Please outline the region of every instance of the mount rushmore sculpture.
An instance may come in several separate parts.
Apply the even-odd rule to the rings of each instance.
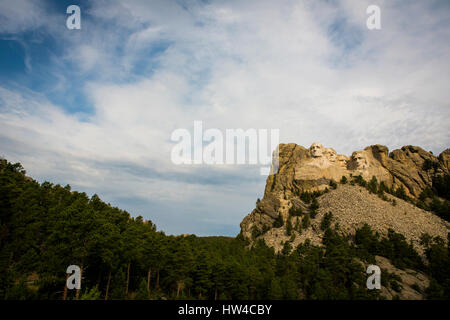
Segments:
[[[449,174],[450,162],[450,149],[445,150],[437,157],[419,147],[409,145],[389,152],[387,147],[380,145],[373,145],[354,152],[349,156],[339,154],[333,149],[316,142],[308,148],[292,143],[278,145],[278,156],[267,179],[263,198],[256,202],[256,207],[241,222],[241,235],[246,239],[262,238],[269,247],[273,247],[278,252],[283,249],[284,243],[289,242],[293,248],[309,239],[313,245],[321,245],[324,234],[321,225],[326,213],[331,212],[345,234],[354,234],[355,230],[365,224],[384,235],[390,230],[403,234],[416,245],[420,245],[420,236],[425,233],[446,238],[448,231],[448,224],[438,217],[415,206],[410,202],[400,200],[394,205],[358,186],[342,185],[333,190],[337,184],[332,182],[344,181],[345,176],[349,182],[355,181],[352,177],[362,176],[368,182],[375,176],[378,183],[383,182],[386,187],[397,193],[418,199],[425,189],[433,186],[435,181],[441,181],[445,174]],[[311,205],[301,197],[307,197],[306,191],[331,190],[318,198],[319,208],[309,227],[304,218],[306,213],[311,213]],[[301,227],[294,237],[287,233],[288,225]],[[396,198],[391,195],[385,194],[387,199]]]
[[[274,189],[280,188],[292,190],[292,188],[312,191],[326,189],[329,185],[331,180],[340,181],[343,176],[348,178],[361,175],[367,181],[376,176],[378,183],[382,181],[389,187],[398,188],[403,186],[408,196],[417,197],[427,186],[431,186],[433,177],[449,172],[450,149],[445,150],[437,157],[419,147],[413,146],[405,146],[389,153],[387,147],[380,145],[373,145],[352,153],[350,157],[336,152],[333,148],[328,148],[315,141],[308,149],[293,143],[289,144],[280,144],[278,148],[279,159],[278,157],[279,169],[276,174],[269,175],[266,186],[266,190],[275,191]]]

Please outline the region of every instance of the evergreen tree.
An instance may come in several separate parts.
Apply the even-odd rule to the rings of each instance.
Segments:
[[[286,234],[287,236],[291,236],[293,227],[292,226],[291,218],[289,216],[286,223]]]
[[[259,238],[251,244],[241,237],[231,238],[223,237],[169,236],[157,231],[155,225],[139,216],[133,219],[129,213],[104,203],[96,194],[89,199],[86,194],[74,191],[68,185],[64,187],[46,182],[41,184],[25,177],[25,171],[20,164],[13,164],[0,159],[0,269],[0,299],[7,299],[180,299],[297,299],[301,297],[308,299],[378,299],[377,292],[368,292],[365,288],[366,275],[358,260],[373,263],[375,255],[387,257],[397,268],[408,268],[424,272],[430,277],[430,287],[425,291],[428,299],[449,299],[449,248],[443,239],[423,236],[422,241],[426,248],[427,264],[403,236],[391,230],[386,238],[375,234],[367,224],[359,229],[352,238],[339,235],[337,222],[331,230],[332,213],[325,214],[320,225],[324,233],[322,246],[314,246],[307,240],[292,251],[293,232],[292,219],[296,219],[295,230],[300,231],[310,225],[310,216],[291,214],[286,222],[286,231],[291,233],[291,240],[285,242],[279,255]],[[68,265],[77,264],[82,268],[82,292],[64,291]],[[310,203],[310,211],[317,211],[319,193],[303,193],[301,199]],[[446,205],[440,202],[427,201],[435,210]],[[443,192],[445,185],[444,179],[433,186]],[[422,198],[437,198],[433,188],[431,195],[427,192]],[[280,214],[274,225],[283,226],[283,220]],[[386,190],[381,182],[376,192]],[[362,177],[355,180],[362,184]]]
[[[302,219],[302,229],[307,229],[309,227],[310,223],[310,221],[309,214],[305,214]]]

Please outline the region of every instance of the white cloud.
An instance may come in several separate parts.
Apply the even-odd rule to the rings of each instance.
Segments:
[[[12,3],[10,1],[2,0],[0,3],[0,32],[13,33],[27,31],[41,27],[48,21],[44,20],[46,16],[45,9],[42,5],[35,1],[17,0]]]
[[[346,154],[371,144],[382,143],[391,149],[414,143],[437,153],[449,146],[449,51],[448,9],[436,10],[421,2],[405,7],[386,1],[381,1],[382,30],[367,31],[365,10],[370,1],[342,1],[337,3],[313,1],[251,2],[234,1],[190,4],[185,10],[175,2],[109,1],[94,5],[88,13],[96,19],[82,21],[89,32],[72,39],[64,37],[67,44],[64,61],[75,62],[81,74],[91,74],[83,89],[94,109],[87,122],[52,104],[45,97],[2,88],[0,92],[0,121],[6,156],[22,162],[36,176],[55,179],[97,192],[112,201],[122,201],[124,189],[130,199],[147,199],[149,207],[125,203],[131,209],[148,210],[147,215],[156,217],[155,222],[170,232],[179,232],[180,211],[192,214],[193,220],[183,226],[186,232],[208,233],[207,228],[217,230],[211,221],[231,225],[236,225],[252,209],[255,199],[263,193],[264,181],[258,175],[258,169],[179,167],[170,162],[171,132],[178,128],[192,128],[193,120],[203,120],[205,128],[279,128],[282,142],[294,142],[307,146],[315,140]],[[147,49],[166,43],[162,52],[152,56]],[[135,73],[136,68],[149,67],[153,73]],[[96,25],[97,18],[103,26],[109,23],[108,31]],[[151,208],[166,210],[166,215],[153,212]],[[10,30],[22,30],[20,24]]]

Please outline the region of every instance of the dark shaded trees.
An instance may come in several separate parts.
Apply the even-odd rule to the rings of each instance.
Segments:
[[[0,159],[0,278],[0,299],[63,299],[67,267],[74,263],[83,268],[81,293],[66,291],[66,299],[175,299],[179,298],[196,299],[376,299],[377,295],[365,289],[366,274],[356,259],[373,262],[375,255],[386,256],[395,266],[422,270],[432,277],[427,297],[440,299],[449,297],[449,252],[442,239],[426,239],[428,264],[424,263],[404,237],[392,231],[384,239],[373,233],[367,225],[359,229],[353,238],[344,237],[331,228],[332,213],[325,214],[320,226],[325,232],[322,246],[313,246],[307,241],[293,249],[290,240],[284,243],[284,248],[278,255],[261,239],[255,240],[250,248],[244,238],[180,236],[169,236],[157,231],[155,224],[140,217],[132,218],[129,213],[105,203],[96,195],[89,198],[86,194],[70,190],[70,186],[63,187],[46,182],[41,184],[26,177],[20,164],[12,164]],[[299,212],[295,229],[306,228],[310,225],[310,216]],[[317,193],[302,193],[301,198],[310,203],[310,210],[315,210]],[[290,216],[285,226],[293,230]],[[283,226],[284,220],[279,215],[278,226]]]

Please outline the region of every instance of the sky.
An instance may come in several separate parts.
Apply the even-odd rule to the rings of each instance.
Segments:
[[[171,151],[176,143],[170,139],[173,131],[183,127],[192,132],[195,119],[202,121],[204,129],[279,129],[281,143],[296,143],[308,148],[315,140],[346,155],[374,144],[386,145],[391,150],[407,145],[417,145],[437,155],[450,146],[450,2],[446,0],[414,1],[350,0],[268,1],[263,0],[161,1],[116,0],[78,1],[0,0],[0,157],[23,164],[29,175],[38,181],[71,186],[75,190],[98,195],[106,202],[156,223],[158,229],[170,234],[224,235],[233,236],[239,233],[239,223],[254,208],[256,199],[263,196],[266,177],[260,175],[258,165],[176,165],[171,160]],[[365,11],[370,4],[380,7],[381,30],[368,30],[366,23],[369,16]],[[68,5],[79,5],[81,13],[81,29],[67,29]]]

